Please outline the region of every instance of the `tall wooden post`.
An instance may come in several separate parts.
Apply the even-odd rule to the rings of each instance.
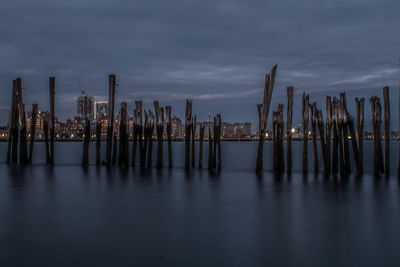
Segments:
[[[356,104],[357,120],[356,126],[357,128],[357,132],[358,154],[358,158],[359,174],[363,174],[363,151],[364,131],[364,98],[359,99],[357,97],[355,100]]]
[[[165,107],[166,115],[166,128],[168,147],[168,164],[169,168],[172,168],[172,129],[171,110],[171,106],[167,106]]]
[[[358,157],[359,157],[358,147],[356,137],[354,125],[354,120],[352,116],[348,115],[348,123],[351,140],[351,141],[353,152],[354,161],[356,166],[357,171],[357,175],[361,173],[359,163]]]
[[[45,142],[45,146],[46,162],[48,165],[50,162],[50,155],[49,142],[49,138],[48,133],[49,135],[48,122],[49,117],[47,117],[43,119],[43,126]]]
[[[200,124],[200,130],[199,128],[200,133],[199,140],[199,160],[198,167],[201,169],[203,166],[203,142],[204,136],[205,124],[203,123]]]
[[[208,143],[209,147],[208,152],[208,169],[211,171],[213,169],[212,166],[213,150],[212,152],[213,144],[212,146],[213,141],[212,140],[211,127],[208,127]]]
[[[343,138],[344,158],[344,172],[348,174],[351,170],[350,164],[349,143],[349,138],[348,140],[349,135],[348,130],[348,116],[346,100],[346,94],[341,92],[340,97],[340,112],[342,120],[341,124],[343,133]]]
[[[143,143],[143,117],[142,105],[142,101],[135,101],[136,108],[135,110],[135,114],[137,113],[136,125],[136,129],[135,133],[137,137],[139,146],[140,166],[143,167],[145,166],[145,155]],[[135,164],[135,160],[133,157],[132,161],[133,167]],[[136,153],[136,148],[134,151],[135,155]],[[135,141],[134,144],[135,146]]]
[[[33,104],[32,107],[31,121],[30,138],[30,142],[29,155],[28,162],[31,163],[32,163],[33,152],[34,142],[35,140],[36,124],[38,112],[38,104]]]
[[[50,158],[49,163],[50,165],[54,165],[55,151],[54,147],[55,135],[55,77],[51,77],[49,78],[50,86]]]
[[[385,166],[385,175],[388,176],[390,175],[390,112],[389,91],[389,87],[385,87],[383,88],[384,108],[384,126],[385,146],[385,156],[384,160]]]
[[[307,97],[304,92],[302,98],[302,119],[303,139],[303,172],[304,174],[308,172],[308,131],[309,111],[309,98],[308,94]]]
[[[333,133],[333,137],[332,158],[332,163],[331,170],[333,174],[337,174],[338,170],[338,155],[339,137],[338,120],[338,116],[337,107],[338,101],[336,97],[334,97],[332,102],[331,103],[332,113],[331,111],[332,117]]]
[[[18,97],[19,122],[20,138],[20,144],[19,159],[21,164],[24,165],[28,163],[27,142],[27,136],[26,121],[25,106],[23,102],[22,89],[22,82],[21,78],[17,78],[16,81]]]
[[[90,121],[87,117],[85,121],[85,126],[84,143],[82,161],[82,166],[88,166],[89,162],[89,153],[90,135],[91,135],[90,128]]]
[[[315,101],[312,105],[309,105],[311,118],[311,123],[310,121],[311,129],[311,134],[313,147],[314,167],[314,172],[317,173],[319,172],[319,164],[317,146],[317,138],[316,134],[317,128],[317,109]]]
[[[216,119],[217,131],[217,135],[216,137],[218,154],[217,163],[217,170],[220,171],[221,169],[222,164],[221,162],[222,158],[221,153],[221,125],[222,127],[221,115],[219,114],[218,113]]]
[[[332,106],[331,97],[327,95],[326,100],[326,122],[325,126],[326,132],[325,140],[326,158],[326,173],[330,175],[331,169],[331,149],[332,129]]]
[[[13,86],[12,105],[10,117],[9,134],[9,146],[8,151],[9,151],[7,159],[7,163],[17,163],[18,159],[18,137],[19,133],[18,128],[18,120],[19,116],[18,107],[18,101],[17,84],[16,80],[13,80]]]
[[[110,73],[109,78],[109,90],[108,111],[108,124],[107,131],[106,158],[106,162],[108,167],[111,166],[112,160],[112,149],[113,145],[112,145],[114,129],[113,130],[114,118],[114,105],[115,95],[116,79],[116,75]]]
[[[268,121],[268,117],[269,113],[275,79],[277,67],[277,65],[274,65],[270,73],[271,74],[266,74],[265,79],[265,83],[263,100],[263,104],[257,106],[259,115],[259,138],[257,154],[256,165],[256,173],[258,174],[262,171],[263,165],[263,150],[264,138],[266,133],[266,129]]]
[[[148,140],[147,162],[147,168],[151,168],[152,166],[152,144],[153,140],[154,124],[154,116],[152,112],[150,110],[148,113],[147,120],[145,124],[145,130]]]
[[[127,103],[123,101],[122,103],[121,101],[120,121],[119,142],[119,149],[118,166],[121,167],[126,168],[130,165],[128,164],[129,160],[128,156],[129,154],[128,149],[128,145],[127,140],[128,142],[127,129]]]
[[[187,100],[186,103],[185,122],[185,168],[188,169],[190,168],[190,142],[192,126],[193,122],[192,111],[192,102],[191,100]]]
[[[288,100],[287,108],[287,112],[286,133],[286,138],[287,142],[286,146],[287,166],[287,173],[291,173],[292,167],[292,142],[291,144],[292,138],[292,126],[293,106],[293,87],[287,87],[287,96]]]
[[[197,117],[195,114],[194,119],[192,125],[191,133],[192,137],[191,136],[192,140],[191,140],[192,142],[191,159],[191,165],[193,169],[195,166],[195,145],[196,129]]]
[[[156,119],[156,123],[157,145],[157,155],[156,168],[162,168],[163,166],[163,142],[164,122],[164,110],[163,108],[159,106],[159,102],[158,101],[154,101],[155,115]]]
[[[102,127],[101,122],[99,119],[96,124],[96,165],[99,166],[100,166],[101,162],[101,131]]]
[[[328,165],[329,167],[329,158],[327,154],[327,148],[324,131],[324,127],[322,111],[317,109],[316,110],[316,116],[319,133],[320,139],[321,149],[323,156],[323,161],[325,174],[329,174],[330,171]]]

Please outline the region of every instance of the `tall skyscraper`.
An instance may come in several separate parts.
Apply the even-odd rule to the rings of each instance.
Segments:
[[[100,101],[94,101],[94,120],[96,120],[96,121],[104,115],[107,116],[108,108],[108,101],[102,100],[98,100]]]
[[[94,116],[94,102],[93,97],[89,96],[85,94],[84,89],[82,92],[82,95],[77,98],[77,116],[82,119],[86,119],[93,120]]]

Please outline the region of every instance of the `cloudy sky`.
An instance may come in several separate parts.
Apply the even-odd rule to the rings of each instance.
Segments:
[[[208,112],[221,113],[224,121],[257,121],[256,103],[261,102],[264,75],[274,64],[278,63],[277,81],[273,97],[273,109],[280,102],[286,103],[286,86],[293,85],[295,89],[295,120],[299,121],[302,91],[309,92],[311,101],[316,101],[321,108],[326,95],[336,95],[343,91],[347,91],[349,111],[354,114],[354,96],[382,96],[382,87],[388,85],[391,89],[392,127],[398,127],[398,105],[400,38],[400,1],[396,0],[253,0],[197,0],[148,0],[144,1],[128,0],[71,0],[65,1],[43,0],[2,0],[0,12],[0,88],[2,95],[0,99],[0,124],[7,124],[11,95],[12,80],[17,77],[23,77],[24,101],[30,110],[32,103],[39,103],[41,110],[48,110],[48,76],[56,76],[56,114],[62,120],[74,115],[76,110],[76,98],[80,93],[79,81],[88,94],[100,98],[106,98],[108,93],[107,74],[116,73],[118,82],[118,101],[124,100],[130,103],[141,98],[147,107],[151,107],[152,101],[158,99],[162,105],[172,105],[173,113],[183,116],[186,97],[194,100],[193,108],[200,120],[206,120]],[[365,107],[368,127],[370,107],[368,100]]]

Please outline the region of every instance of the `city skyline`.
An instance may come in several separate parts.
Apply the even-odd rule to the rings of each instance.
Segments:
[[[0,11],[2,38],[0,42],[0,50],[4,56],[0,64],[0,88],[4,96],[0,101],[0,124],[8,122],[8,111],[10,107],[12,80],[20,76],[23,80],[24,98],[28,108],[33,103],[38,103],[42,110],[48,110],[48,76],[56,76],[56,115],[62,120],[72,116],[77,94],[82,90],[76,83],[77,78],[90,95],[107,100],[107,74],[116,73],[118,82],[116,104],[123,100],[128,101],[128,110],[132,110],[133,101],[142,99],[145,106],[151,107],[154,100],[173,107],[175,113],[183,118],[185,98],[194,99],[193,111],[206,121],[208,112],[215,114],[221,113],[224,121],[251,121],[255,126],[257,121],[257,105],[262,94],[264,76],[273,64],[278,63],[277,81],[272,102],[272,107],[285,102],[285,86],[294,86],[294,110],[301,106],[300,97],[303,91],[310,92],[311,101],[316,101],[321,108],[326,95],[337,95],[343,91],[347,92],[350,113],[355,111],[353,98],[362,94],[367,98],[373,95],[384,86],[389,86],[391,97],[398,99],[398,59],[400,46],[397,11],[400,7],[397,1],[387,0],[378,2],[353,0],[339,3],[313,0],[302,3],[298,1],[287,1],[283,4],[278,1],[218,1],[204,1],[200,4],[195,2],[173,1],[167,4],[162,1],[139,2],[84,1],[70,1],[66,3],[39,1],[35,3],[24,0],[18,2],[6,0]],[[392,127],[398,128],[398,117],[397,106],[392,104]],[[18,10],[21,19],[13,19],[14,10]],[[370,118],[370,109],[366,107],[366,118]],[[300,121],[298,114],[294,113],[294,121]],[[288,21],[281,19],[291,17]],[[367,129],[370,122],[366,120]]]

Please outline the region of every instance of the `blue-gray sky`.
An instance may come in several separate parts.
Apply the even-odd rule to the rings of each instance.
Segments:
[[[174,113],[182,117],[186,98],[192,98],[194,111],[201,121],[207,119],[207,113],[221,113],[224,121],[257,121],[256,104],[261,102],[264,74],[277,62],[278,72],[272,107],[276,108],[278,102],[286,102],[286,86],[291,85],[295,86],[295,120],[299,120],[300,98],[302,91],[310,92],[310,101],[317,101],[321,108],[326,95],[335,95],[342,91],[347,91],[349,111],[354,114],[353,97],[360,96],[382,95],[382,87],[388,85],[391,89],[393,128],[397,127],[398,93],[399,81],[398,58],[400,54],[400,2],[396,0],[310,0],[306,1],[292,0],[217,1],[163,0],[152,1],[118,0],[70,0],[66,1],[42,0],[3,0],[0,10],[0,88],[2,95],[0,102],[0,124],[7,123],[10,103],[12,79],[19,76],[23,78],[24,100],[30,110],[31,103],[38,102],[42,110],[48,110],[48,76],[56,76],[56,114],[62,120],[75,114],[76,97],[80,94],[77,77],[88,94],[101,98],[107,98],[107,74],[117,73],[118,85],[118,101],[123,99],[131,103],[135,100],[143,99],[148,107],[157,98],[162,105],[172,104]],[[370,108],[368,100],[365,107],[368,121]]]

